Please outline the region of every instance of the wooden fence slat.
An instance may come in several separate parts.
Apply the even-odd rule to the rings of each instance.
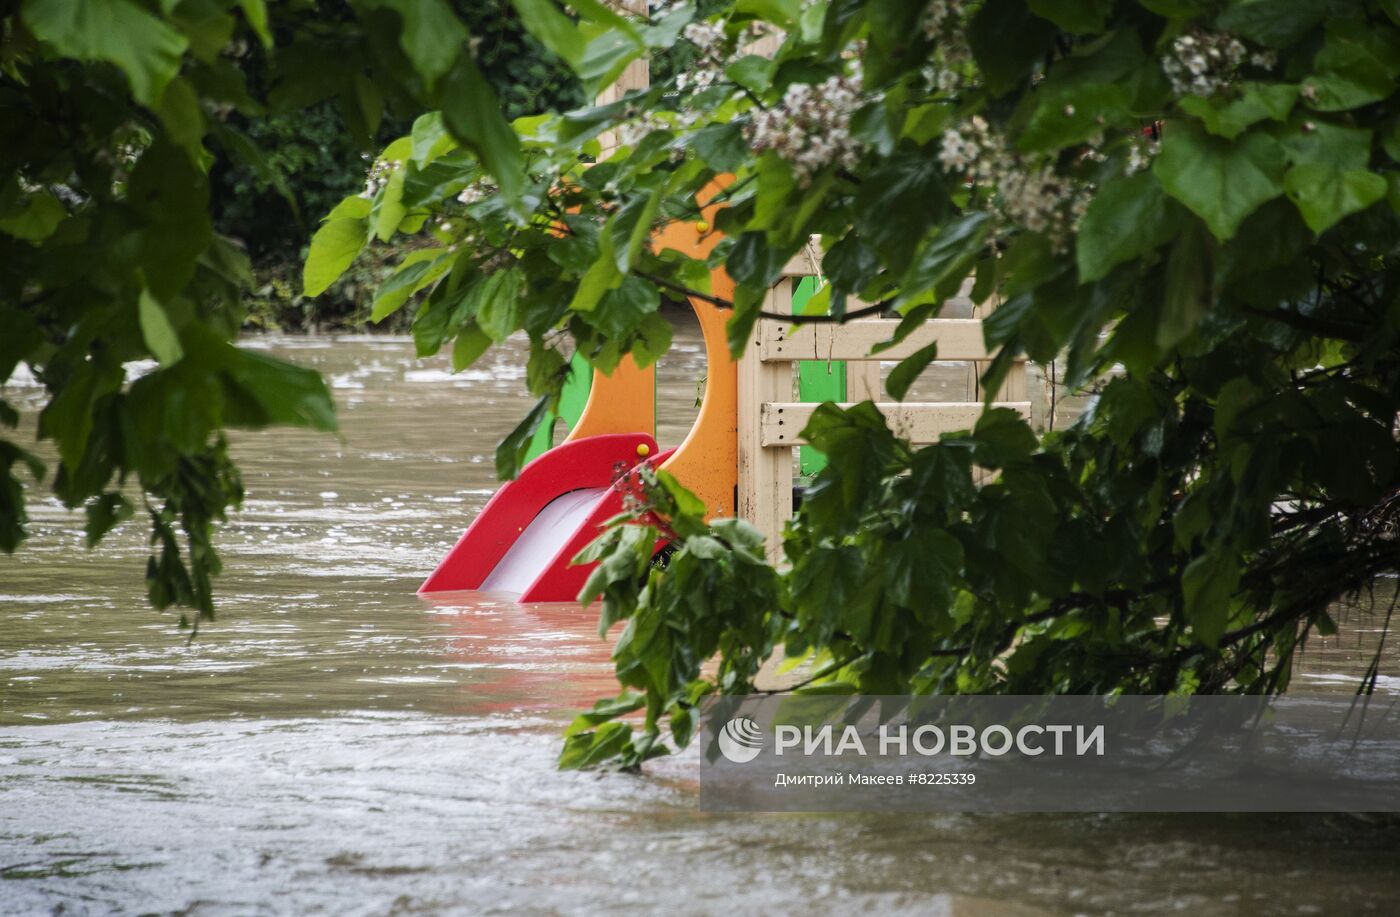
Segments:
[[[894,433],[917,445],[935,442],[941,434],[973,427],[982,413],[982,405],[978,403],[946,402],[901,404],[897,403],[876,403]],[[762,447],[773,450],[786,457],[786,450],[805,443],[800,434],[818,405],[808,403],[772,401],[762,404],[759,411],[760,430],[759,441]],[[1031,407],[1029,401],[996,403],[991,406],[1010,408],[1029,418]],[[850,408],[853,404],[841,404],[841,408]]]
[[[793,371],[790,363],[765,363],[759,358],[760,336],[754,335],[740,359],[738,369],[738,516],[753,524],[765,537],[767,558],[775,564],[782,560],[782,531],[792,512],[792,453],[788,450],[763,449],[760,418],[762,407],[769,402],[790,400],[793,396]],[[793,280],[783,279],[765,296],[764,311],[791,313]]]
[[[811,324],[792,326],[776,321],[763,321],[759,325],[760,354],[763,361],[838,360],[851,362],[888,360],[897,362],[936,341],[939,361],[986,361],[993,356],[985,346],[981,321],[974,319],[936,319],[927,321],[899,344],[877,354],[871,354],[871,347],[890,338],[900,321],[891,319],[870,319],[841,324]]]

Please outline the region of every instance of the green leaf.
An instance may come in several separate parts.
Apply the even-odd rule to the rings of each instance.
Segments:
[[[114,527],[134,516],[134,508],[124,496],[115,492],[107,492],[87,503],[85,509],[87,520],[85,527],[86,543],[89,548],[93,547]]]
[[[523,274],[516,266],[509,269],[498,271],[487,279],[481,290],[481,305],[476,316],[477,325],[495,342],[502,342],[514,332],[519,323],[520,298],[525,286]]]
[[[192,84],[186,79],[177,77],[168,83],[155,109],[171,142],[197,155],[200,150],[205,128],[204,116],[198,96]]]
[[[548,412],[550,399],[546,396],[540,398],[521,422],[502,441],[497,448],[495,458],[497,475],[500,480],[512,480],[518,475],[533,436]]]
[[[607,722],[600,726],[596,732],[585,732],[567,736],[557,766],[562,770],[584,769],[621,755],[631,742],[632,729],[628,724],[617,722]]]
[[[1232,561],[1216,553],[1209,553],[1196,558],[1184,569],[1181,580],[1184,602],[1184,613],[1197,640],[1206,647],[1215,648],[1224,633],[1230,617],[1230,600],[1239,581],[1239,567]]]
[[[93,361],[82,361],[40,414],[39,432],[40,438],[51,438],[56,440],[63,463],[70,472],[80,466],[93,428],[94,420],[93,404],[103,395],[117,390],[121,384],[123,374],[120,369]]]
[[[901,303],[912,302],[931,290],[937,290],[951,278],[962,279],[981,252],[991,227],[990,215],[985,212],[972,212],[945,226],[918,251],[904,279],[900,297]]]
[[[1033,14],[1022,0],[987,0],[975,14],[967,30],[967,37],[975,58],[986,80],[987,87],[995,97],[1026,84],[1033,69],[1053,46],[1056,30],[1049,22]]]
[[[474,321],[469,323],[459,331],[455,340],[452,353],[453,372],[461,372],[473,364],[490,346],[494,342]]]
[[[1008,408],[994,408],[983,411],[972,432],[974,444],[974,457],[977,463],[988,468],[1001,468],[1020,463],[1029,458],[1037,449],[1039,442],[1026,420],[1015,410]]]
[[[1257,43],[1273,48],[1285,48],[1293,44],[1325,18],[1330,4],[1329,0],[1233,0],[1217,19],[1216,24],[1219,29],[1230,31]]]
[[[1128,119],[1132,98],[1129,86],[1117,84],[1084,84],[1077,81],[1067,85],[1055,83],[1053,79],[1026,97],[1035,103],[1028,122],[1017,139],[1017,146],[1024,151],[1054,150],[1080,143],[1104,133],[1105,125]]]
[[[139,232],[139,265],[144,272],[146,285],[163,301],[172,301],[193,277],[197,263],[213,239],[212,221],[210,216],[207,174],[190,157],[188,152],[162,140],[157,140],[139,159],[127,187],[127,201],[145,224]]]
[[[856,197],[855,227],[860,235],[860,242],[874,251],[890,269],[903,274],[919,243],[933,226],[938,226],[951,210],[942,172],[936,157],[901,149],[887,160],[864,173]]]
[[[1359,31],[1340,22],[1330,29],[1326,44],[1313,60],[1314,74],[1304,80],[1305,96],[1310,107],[1322,111],[1341,111],[1360,107],[1388,98],[1397,88],[1396,78],[1400,71],[1400,42],[1391,28]]]
[[[50,45],[62,55],[80,60],[112,62],[128,76],[135,98],[147,106],[155,107],[170,80],[176,75],[188,43],[184,36],[157,17],[129,0],[25,0],[21,8],[21,15],[26,25],[36,38]]]
[[[586,41],[578,29],[551,0],[511,0],[525,28],[548,49],[574,68],[578,67],[586,49]]]
[[[776,70],[776,62],[770,58],[750,54],[742,57],[725,67],[725,75],[735,83],[757,93],[762,93],[770,87]]]
[[[600,700],[594,703],[591,711],[577,716],[565,731],[566,737],[575,735],[642,708],[646,705],[646,696],[640,692],[625,691],[616,698]]]
[[[1364,170],[1339,170],[1327,165],[1314,163],[1302,163],[1291,168],[1285,177],[1285,192],[1298,208],[1308,226],[1314,233],[1321,234],[1347,216],[1365,209],[1385,197],[1388,184],[1383,176]]]
[[[1232,237],[1243,219],[1264,203],[1283,193],[1284,150],[1276,140],[1261,133],[1250,133],[1232,142],[1210,135],[1192,122],[1177,122],[1165,132],[1161,151],[1152,168],[1165,190],[1204,220],[1217,238],[1223,241]]]
[[[398,42],[406,55],[431,89],[452,69],[469,36],[467,30],[458,19],[450,5],[442,0],[382,0],[377,4],[395,10],[403,21]]]
[[[708,124],[691,134],[686,141],[704,163],[717,172],[728,172],[736,170],[745,160],[749,149],[743,137],[742,126],[736,122]]]
[[[406,178],[406,170],[400,167],[392,169],[383,187],[378,193],[373,203],[374,212],[371,224],[375,235],[381,242],[388,242],[403,223],[408,211],[403,201],[403,195]]]
[[[802,10],[801,0],[737,0],[735,7],[737,12],[750,14],[783,27],[790,27],[795,23]]]
[[[624,272],[629,270],[652,231],[652,226],[660,207],[664,185],[658,185],[648,193],[632,197],[608,220],[607,233],[610,237],[614,260],[619,271]]]
[[[919,376],[937,357],[937,342],[933,342],[901,361],[889,374],[885,383],[886,390],[897,401],[903,401],[909,389]]]
[[[226,374],[232,385],[230,394],[242,397],[226,399],[228,425],[257,429],[270,425],[302,426],[325,432],[335,432],[338,427],[333,400],[322,377],[316,371],[259,353],[223,344],[221,348],[229,355]]]
[[[470,147],[493,176],[507,201],[518,202],[524,187],[524,160],[519,139],[502,114],[499,99],[474,62],[464,56],[448,76],[443,95],[443,116],[447,126],[458,139]]]
[[[612,234],[605,232],[600,237],[598,256],[580,280],[569,306],[570,311],[587,312],[593,310],[606,292],[620,285],[624,275],[618,268],[612,250]]]
[[[672,330],[671,323],[659,314],[653,312],[644,316],[637,328],[638,337],[632,348],[631,353],[636,363],[644,367],[654,363],[669,351],[672,340]]]
[[[314,297],[324,292],[353,262],[366,243],[367,230],[366,221],[362,219],[334,219],[322,225],[313,238],[303,270],[303,295]]]
[[[411,160],[421,170],[440,156],[456,148],[456,143],[445,126],[441,112],[429,112],[417,118],[413,123],[410,134],[412,146]]]
[[[1116,178],[1105,183],[1091,201],[1080,224],[1076,244],[1076,258],[1081,282],[1088,283],[1104,277],[1117,265],[1143,256],[1169,241],[1180,229],[1183,213],[1181,207],[1164,193],[1155,175],[1147,170],[1133,175]]]
[[[238,5],[242,10],[249,25],[257,36],[264,47],[270,49],[273,45],[273,39],[269,27],[267,10],[265,0],[238,0]]]
[[[148,349],[163,369],[176,363],[183,357],[184,353],[177,334],[162,306],[148,290],[142,289],[138,299],[139,323],[142,335]]]
[[[1309,120],[1293,125],[1280,136],[1288,162],[1292,164],[1317,163],[1329,165],[1341,170],[1366,169],[1370,163],[1373,134],[1370,130],[1339,125],[1321,120]]]
[[[1211,302],[1211,255],[1207,240],[1198,223],[1193,221],[1179,234],[1168,259],[1162,310],[1157,331],[1157,343],[1163,351],[1171,348],[1189,335],[1206,315]]]
[[[420,260],[410,264],[401,264],[398,270],[377,289],[370,317],[371,323],[377,323],[397,311],[423,284],[431,266],[429,262]]]
[[[617,30],[635,41],[640,41],[640,36],[634,24],[628,19],[609,7],[601,0],[571,0],[569,5],[585,20]]]
[[[1031,11],[1041,17],[1049,20],[1067,31],[1082,34],[1102,32],[1107,17],[1113,8],[1114,0],[1029,0],[1028,5]]]
[[[11,443],[0,439],[0,550],[8,554],[13,553],[28,534],[24,527],[29,520],[29,516],[24,507],[24,489],[18,476],[10,470],[18,462],[25,462],[36,483],[43,479],[43,462],[39,461],[39,457]]]
[[[36,245],[49,237],[68,214],[61,202],[47,190],[41,190],[20,199],[18,209],[0,216],[0,231],[14,237]]]
[[[1294,85],[1245,83],[1242,97],[1232,100],[1209,99],[1198,96],[1188,96],[1179,103],[1183,110],[1199,118],[1210,133],[1232,139],[1257,122],[1267,119],[1282,121],[1286,120],[1298,95],[1298,88]]]

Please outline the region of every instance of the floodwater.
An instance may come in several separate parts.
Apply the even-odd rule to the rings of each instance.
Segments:
[[[342,412],[342,438],[282,429],[237,438],[249,499],[219,537],[227,568],[218,583],[220,617],[192,642],[143,602],[144,528],[130,523],[92,553],[82,548],[80,516],[63,511],[43,490],[32,494],[33,536],[18,555],[0,560],[0,914],[169,913],[189,914],[634,913],[1131,914],[1394,913],[1400,898],[1400,827],[1354,817],[708,815],[698,811],[694,754],[657,762],[642,775],[556,772],[560,730],[577,709],[615,690],[592,612],[567,606],[521,607],[488,595],[433,604],[413,591],[495,488],[491,450],[527,408],[521,349],[508,347],[455,377],[442,360],[416,361],[406,338],[254,338],[249,345],[319,368],[332,383]],[[1354,690],[1378,631],[1374,618],[1353,613],[1338,637],[1311,645],[1299,690]],[[662,441],[676,443],[691,419],[703,360],[692,328],[662,366]],[[17,378],[4,395],[28,410],[20,435],[31,437],[40,390]],[[929,394],[960,392],[966,374],[955,367],[920,383]]]

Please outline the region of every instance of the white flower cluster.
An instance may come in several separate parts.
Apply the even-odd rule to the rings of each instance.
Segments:
[[[457,200],[464,205],[469,205],[485,199],[497,193],[498,189],[496,185],[487,178],[482,177],[468,184],[457,196]]]
[[[994,138],[987,122],[979,116],[975,115],[958,128],[950,128],[945,131],[941,140],[939,159],[946,171],[963,173],[972,180],[986,182],[995,177],[997,167],[1003,155],[1000,141]]]
[[[1057,252],[1063,251],[1088,205],[1093,186],[1059,175],[1052,163],[1029,165],[1008,150],[1006,143],[982,117],[974,116],[958,127],[948,129],[942,137],[939,159],[945,170],[962,175],[970,185],[980,185],[996,189],[995,206],[1007,221],[1026,230],[1044,234]]]
[[[1050,163],[1035,169],[1011,169],[1002,176],[998,189],[1001,207],[1010,221],[1030,231],[1044,234],[1058,253],[1064,251],[1072,234],[1088,207],[1092,187],[1084,183],[1075,182],[1057,174]]]
[[[1136,174],[1149,166],[1160,150],[1160,142],[1146,137],[1140,136],[1132,141],[1129,147],[1128,157],[1124,167],[1125,174],[1130,175]]]
[[[747,130],[750,146],[756,152],[772,150],[791,163],[800,185],[805,187],[816,172],[832,164],[849,169],[857,165],[863,146],[850,133],[851,117],[861,101],[861,82],[858,69],[853,76],[832,76],[818,86],[796,83],[788,87],[781,102],[777,107],[756,112]]]
[[[719,81],[728,62],[725,53],[725,35],[723,25],[718,22],[695,21],[688,24],[683,31],[684,37],[698,48],[699,57],[693,68],[677,75],[676,86],[683,93],[688,91],[703,92]]]
[[[1236,78],[1240,65],[1246,60],[1247,50],[1243,43],[1229,33],[1213,33],[1198,29],[1178,37],[1172,43],[1172,53],[1162,57],[1161,63],[1175,94],[1210,96],[1228,87]]]
[[[966,41],[964,28],[965,8],[963,0],[933,0],[925,11],[921,26],[925,38],[935,44],[930,62],[924,69],[925,77],[934,91],[944,94],[951,94],[961,89],[965,81],[963,74],[972,58],[971,51]]]
[[[666,111],[649,111],[638,115],[629,111],[633,115],[630,119],[619,124],[617,128],[617,138],[620,145],[634,147],[651,132],[659,130],[683,130],[694,125],[699,118],[699,113],[691,111],[672,112]],[[672,153],[673,160],[679,154],[683,158],[684,148],[676,148]]]
[[[719,22],[694,21],[686,25],[683,31],[683,36],[700,50],[703,55],[710,56],[717,54],[724,41],[724,28]]]
[[[926,9],[922,21],[921,26],[926,38],[935,41],[946,35],[950,27],[960,23],[964,12],[963,0],[933,0]]]
[[[393,172],[403,167],[403,162],[395,160],[376,159],[371,166],[366,177],[366,184],[359,196],[366,199],[372,199],[383,187]]]

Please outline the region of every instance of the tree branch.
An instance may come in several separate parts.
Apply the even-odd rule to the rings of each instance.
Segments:
[[[875,304],[846,312],[839,316],[833,315],[810,315],[777,313],[760,310],[758,314],[760,318],[779,320],[795,324],[841,324],[854,319],[880,314],[887,310],[892,304],[892,300],[883,300]],[[677,293],[706,302],[719,308],[734,309],[734,302],[690,288],[655,274],[633,268],[632,273],[636,276]]]

